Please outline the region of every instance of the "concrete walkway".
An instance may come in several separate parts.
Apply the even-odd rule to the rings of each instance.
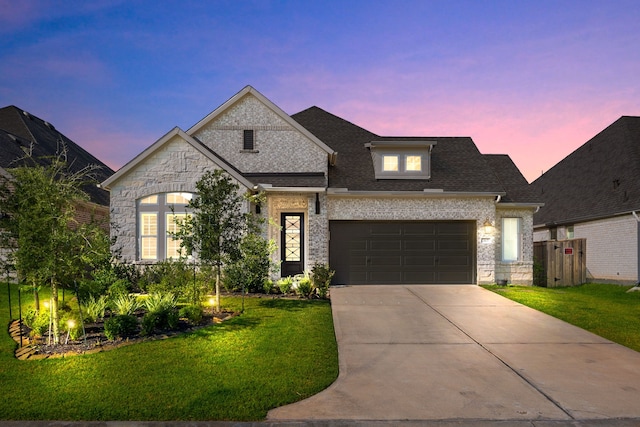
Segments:
[[[306,400],[270,411],[266,422],[343,420],[347,424],[357,420],[357,424],[369,421],[431,421],[443,425],[487,424],[528,425],[640,425],[640,354],[559,320],[509,300],[477,286],[360,286],[331,288],[333,313],[339,350],[340,376],[328,389]]]

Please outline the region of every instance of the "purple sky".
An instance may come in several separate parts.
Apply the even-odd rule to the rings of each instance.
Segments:
[[[530,182],[622,115],[640,115],[640,0],[550,1],[402,1],[299,0],[289,1],[55,1],[0,0],[0,106],[16,105],[54,124],[56,128],[113,168],[120,167],[175,126],[189,128],[249,83],[289,114],[316,105],[382,136],[472,136],[482,153],[508,153]]]

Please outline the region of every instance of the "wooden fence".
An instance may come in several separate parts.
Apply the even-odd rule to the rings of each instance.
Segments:
[[[576,286],[587,282],[586,263],[586,239],[571,239],[573,240],[555,241],[534,242],[534,260],[536,264],[534,267],[534,284],[540,286],[549,287],[572,286]]]

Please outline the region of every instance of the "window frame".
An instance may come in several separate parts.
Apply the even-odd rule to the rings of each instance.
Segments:
[[[167,203],[169,195],[178,194],[185,197],[185,200],[189,200],[196,195],[190,192],[174,192],[157,193],[145,196],[137,200],[137,207],[136,224],[137,236],[136,259],[139,261],[158,261],[176,258],[172,255],[167,257],[169,249],[174,243],[169,244],[169,239],[175,240],[169,234],[170,226],[168,223],[170,216],[185,215],[189,215],[187,208],[188,203]],[[154,215],[156,219],[156,234],[143,234],[143,217]],[[145,249],[144,242],[155,238],[155,256],[148,256],[149,252]],[[157,197],[155,203],[144,202],[151,197]]]
[[[519,262],[523,260],[523,220],[519,217],[503,217],[501,220],[501,261],[508,263]],[[515,220],[515,230],[513,225],[507,225],[507,222],[510,222]]]

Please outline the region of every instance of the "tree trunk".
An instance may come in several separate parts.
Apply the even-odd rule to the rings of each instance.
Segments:
[[[34,307],[37,315],[38,314],[40,313],[40,307],[39,292],[35,282],[36,281],[32,282],[34,297]]]
[[[53,278],[51,280],[51,305],[52,321],[52,325],[53,343],[58,345],[59,341],[59,327],[58,304],[58,288],[57,284]]]

